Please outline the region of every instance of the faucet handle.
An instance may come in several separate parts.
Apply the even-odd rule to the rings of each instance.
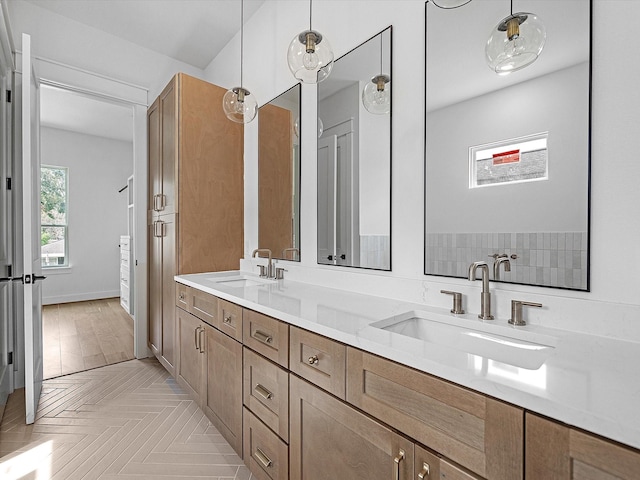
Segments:
[[[267,277],[267,272],[266,270],[267,266],[265,265],[257,265],[259,269],[259,277],[263,278],[266,277]]]
[[[507,322],[511,324],[517,326],[521,326],[526,325],[526,321],[523,320],[523,306],[540,307],[544,306],[540,303],[531,302],[516,300],[511,300],[511,317]]]
[[[284,272],[287,271],[285,268],[281,267],[277,267],[275,270],[275,279],[279,280],[280,279],[284,279]]]
[[[462,306],[462,293],[453,291],[441,290],[440,293],[451,295],[453,296],[453,305],[450,311],[455,314],[464,314],[465,312]]]

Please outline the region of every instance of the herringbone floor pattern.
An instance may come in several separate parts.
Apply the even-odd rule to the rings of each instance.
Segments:
[[[48,480],[102,479],[107,480],[126,479],[145,480],[149,479],[248,480],[251,476],[247,468],[198,407],[182,390],[155,359],[129,361],[45,381],[35,424],[30,426],[24,424],[23,399],[14,394],[7,406],[0,430],[0,472],[1,480],[27,479]]]

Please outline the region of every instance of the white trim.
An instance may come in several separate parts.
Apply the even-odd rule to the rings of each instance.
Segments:
[[[3,74],[7,71],[13,71],[15,67],[14,61],[12,53],[14,49],[6,0],[1,0],[0,17],[0,24],[4,25],[4,28],[0,28],[0,66]]]
[[[77,302],[110,298],[120,298],[120,290],[113,290],[111,291],[107,291],[89,292],[80,294],[58,295],[43,297],[43,305],[49,305],[53,304]]]

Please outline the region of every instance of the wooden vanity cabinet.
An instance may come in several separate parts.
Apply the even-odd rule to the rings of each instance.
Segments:
[[[220,106],[226,89],[181,73],[174,77],[147,111],[148,131],[148,343],[154,354],[170,373],[175,374],[176,351],[178,339],[175,312],[175,275],[238,269],[243,252],[243,125],[228,121]]]
[[[545,478],[557,480],[637,480],[640,476],[640,452],[531,413],[526,413],[525,455],[526,459],[525,478],[530,480]]]
[[[242,344],[219,330],[211,324],[217,322],[219,303],[224,301],[212,295],[177,283],[177,289],[175,313],[177,329],[177,363],[175,371],[175,379],[199,405],[212,423],[238,454],[242,458],[242,403],[243,359]],[[181,308],[185,303],[189,312]]]
[[[483,477],[494,480],[514,480],[523,478],[523,455],[524,413],[521,409],[374,355],[349,347],[347,351],[348,376],[347,383],[347,401],[465,468]]]
[[[414,445],[411,441],[318,388],[291,374],[290,379],[290,409],[291,415],[290,460],[290,478],[308,480],[365,478],[371,480],[387,480],[396,478],[400,480],[413,479],[414,459]]]

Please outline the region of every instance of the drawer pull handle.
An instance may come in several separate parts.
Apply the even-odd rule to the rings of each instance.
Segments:
[[[255,455],[254,453],[255,456],[265,468],[267,468],[271,467],[273,463],[271,459],[259,448],[256,448]]]
[[[223,317],[223,323],[227,324],[231,324],[232,318],[231,314]]]
[[[400,464],[405,458],[405,451],[401,449],[400,448],[398,455],[394,458],[395,468],[395,480],[400,480]]]
[[[423,480],[429,476],[430,474],[430,467],[428,463],[424,462],[423,463],[423,467],[422,471],[418,474],[418,479]]]
[[[272,336],[258,330],[257,330],[253,333],[252,337],[266,344],[271,344],[273,340]]]
[[[263,386],[260,384],[256,384],[256,385],[254,389],[257,393],[265,399],[271,399],[273,396],[272,392],[271,392]]]
[[[319,363],[319,359],[317,355],[313,355],[308,358],[308,363],[311,365],[315,365]]]
[[[194,331],[194,338],[195,348],[196,350],[200,350],[198,345],[199,333],[200,327],[197,327]]]

